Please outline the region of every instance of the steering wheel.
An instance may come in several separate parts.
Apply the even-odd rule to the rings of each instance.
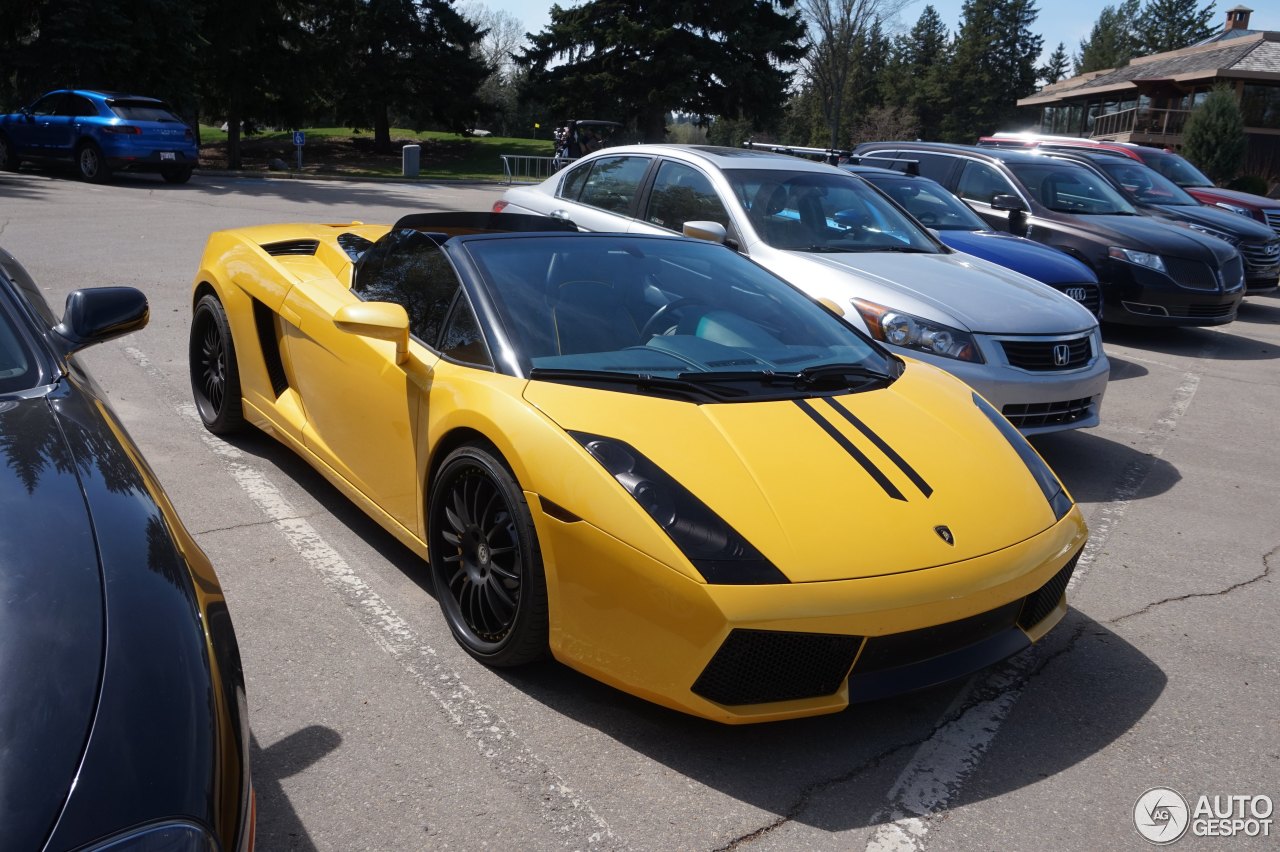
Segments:
[[[640,335],[643,341],[656,334],[661,322],[670,315],[690,306],[697,305],[706,305],[701,299],[690,297],[683,297],[662,306],[655,311],[644,324],[641,330]]]
[[[918,221],[925,226],[931,227],[937,224],[938,220],[937,214],[931,211],[922,211],[917,217]]]

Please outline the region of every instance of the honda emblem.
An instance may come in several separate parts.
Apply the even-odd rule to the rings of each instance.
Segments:
[[[1070,363],[1071,357],[1070,345],[1064,344],[1055,344],[1053,348],[1053,353],[1054,365],[1060,367],[1066,366]]]

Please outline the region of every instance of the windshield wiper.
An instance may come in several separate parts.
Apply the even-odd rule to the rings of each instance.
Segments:
[[[895,379],[895,375],[855,364],[819,364],[794,372],[785,372],[769,370],[685,372],[678,374],[678,379],[702,385],[712,385],[725,382],[754,382],[769,386],[781,386],[807,390],[835,389],[860,387],[869,383],[889,382]]]
[[[528,379],[586,385],[612,385],[625,386],[666,396],[693,401],[718,401],[745,395],[747,391],[737,388],[716,386],[688,380],[685,373],[676,377],[598,370],[545,368],[536,367],[529,370]]]

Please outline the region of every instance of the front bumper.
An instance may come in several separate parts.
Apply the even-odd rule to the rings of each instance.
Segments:
[[[1160,326],[1208,326],[1225,324],[1233,321],[1245,291],[1242,279],[1227,287],[1218,283],[1214,271],[1206,264],[1189,261],[1180,264],[1180,275],[1185,267],[1193,274],[1183,274],[1179,282],[1166,273],[1134,264],[1109,259],[1098,274],[1103,286],[1103,320],[1122,324]],[[1242,269],[1237,260],[1236,271]]]
[[[1039,434],[1098,426],[1102,401],[1109,377],[1109,364],[1103,352],[1100,333],[1095,330],[1063,335],[1028,335],[979,334],[974,337],[985,363],[964,362],[891,346],[900,355],[926,362],[955,376],[968,384],[999,410],[1025,435]],[[1036,348],[1044,348],[1050,358],[1054,344],[1076,344],[1084,338],[1088,339],[1089,355],[1082,365],[1063,369],[1025,369],[1016,365],[1017,355],[1025,352],[1034,358]]]
[[[844,581],[734,586],[701,584],[629,547],[586,522],[565,522],[538,511],[534,513],[548,578],[552,652],[558,660],[619,689],[676,710],[727,723],[759,722],[837,712],[853,701],[877,698],[961,677],[1004,658],[1043,636],[1066,612],[1064,588],[1088,533],[1077,507],[1058,523],[1033,538],[975,559],[898,574]],[[531,507],[540,505],[535,494],[527,494]]]

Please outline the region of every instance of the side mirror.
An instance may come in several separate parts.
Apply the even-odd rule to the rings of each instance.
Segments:
[[[408,359],[409,321],[405,308],[398,304],[386,302],[366,302],[340,307],[333,316],[336,327],[345,332],[376,339],[390,341],[396,344],[396,364],[404,364]]]
[[[821,297],[817,299],[818,303],[838,317],[842,318],[846,315],[843,307],[835,301],[827,297]]]
[[[722,244],[726,243],[727,232],[724,226],[714,221],[688,221],[684,223],[682,231],[684,236],[688,237]]]
[[[149,308],[146,296],[141,291],[131,287],[104,287],[78,290],[68,294],[62,321],[52,329],[61,344],[62,355],[67,355],[84,348],[143,328],[149,320]]]
[[[1026,206],[1018,196],[1010,194],[1000,194],[993,197],[991,203],[991,207],[995,210],[1014,212],[1026,212]]]

